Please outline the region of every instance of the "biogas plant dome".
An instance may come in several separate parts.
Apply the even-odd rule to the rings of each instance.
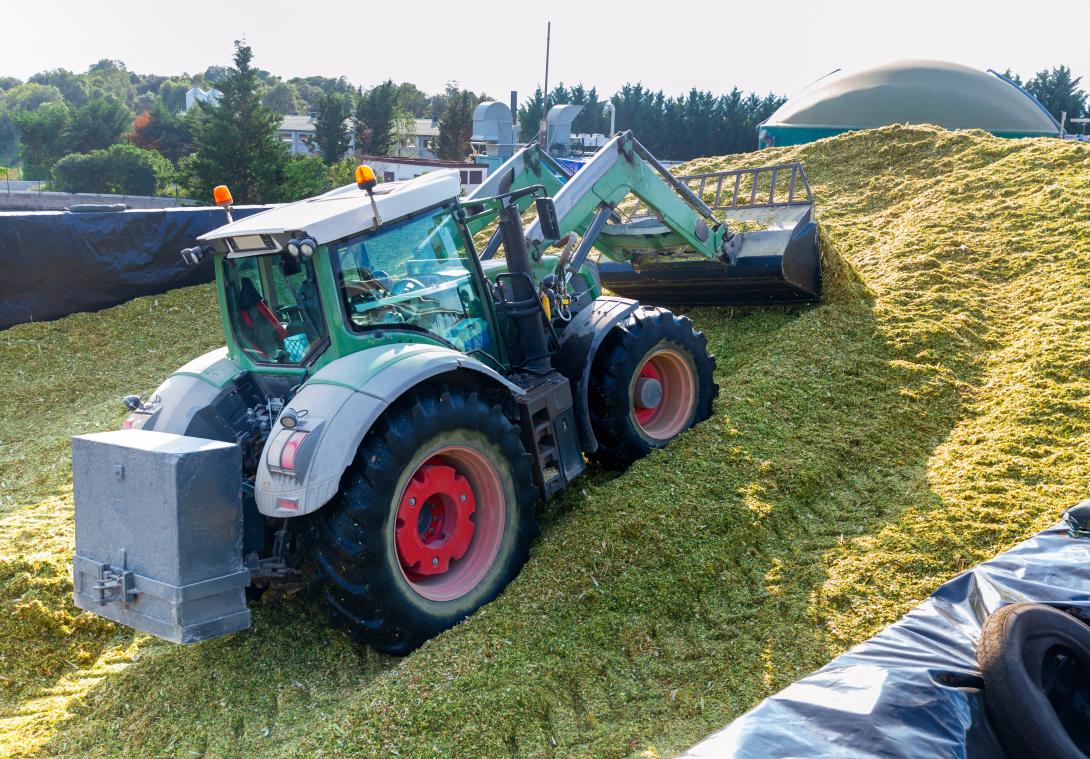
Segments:
[[[903,60],[853,72],[836,71],[818,80],[790,99],[758,127],[761,147],[800,144],[847,131],[897,124],[933,124],[949,129],[982,129],[1002,137],[1022,137],[1059,136],[1061,126],[1034,97],[1016,84],[992,71],[985,72],[955,63],[925,60]]]

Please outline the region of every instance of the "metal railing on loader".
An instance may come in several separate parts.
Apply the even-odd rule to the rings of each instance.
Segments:
[[[679,180],[714,211],[732,211],[742,209],[763,209],[813,205],[813,195],[802,163],[790,163],[776,165],[679,176]],[[639,199],[627,215],[631,218],[647,215],[645,205]],[[786,198],[776,196],[778,186],[781,191],[785,181],[787,185]]]

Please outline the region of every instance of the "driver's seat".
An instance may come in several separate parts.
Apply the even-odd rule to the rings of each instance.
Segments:
[[[240,325],[248,343],[267,357],[275,355],[282,347],[288,332],[266,303],[251,279],[243,277],[241,281],[238,308],[239,306]]]

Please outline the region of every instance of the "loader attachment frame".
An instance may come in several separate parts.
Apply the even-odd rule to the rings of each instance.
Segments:
[[[572,176],[534,143],[512,156],[485,185],[462,202],[472,211],[489,195],[539,185],[553,195],[561,234],[576,233],[583,238],[572,263],[577,269],[592,248],[598,251],[602,285],[618,294],[658,304],[769,304],[820,301],[821,283],[817,227],[813,215],[813,197],[803,167],[798,163],[675,177],[628,131],[617,134]],[[536,220],[527,228],[526,239],[531,256],[537,261],[556,240],[545,238]],[[495,234],[480,254],[482,259],[490,258],[500,246]],[[471,233],[481,230],[490,221],[486,214],[472,217]],[[733,231],[727,220],[759,227],[750,231]]]

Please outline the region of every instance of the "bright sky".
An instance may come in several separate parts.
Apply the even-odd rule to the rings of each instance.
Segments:
[[[936,58],[1002,71],[1009,66],[1024,77],[1046,67],[1066,64],[1090,86],[1090,53],[1083,0],[1049,6],[1006,0],[912,0],[905,2],[839,0],[721,1],[672,0],[524,1],[435,0],[334,2],[327,0],[236,0],[175,4],[110,0],[52,0],[17,4],[7,10],[0,73],[25,78],[39,70],[62,67],[81,72],[100,58],[119,58],[133,71],[158,74],[195,73],[213,64],[229,65],[233,39],[244,37],[254,49],[256,65],[282,76],[341,76],[368,87],[387,78],[413,82],[429,93],[441,90],[449,79],[503,101],[512,88],[524,96],[543,80],[546,21],[553,21],[550,84],[580,82],[609,95],[625,82],[635,82],[676,95],[693,87],[722,93],[732,87],[789,95],[835,68],[854,68],[899,58]]]

